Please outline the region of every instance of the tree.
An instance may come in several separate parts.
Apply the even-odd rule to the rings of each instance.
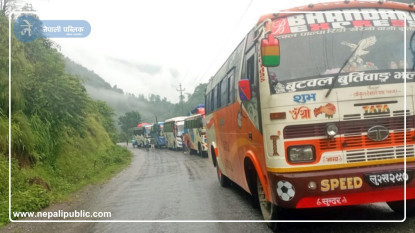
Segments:
[[[7,16],[10,12],[16,10],[18,8],[17,5],[18,0],[0,0],[0,11],[3,15]]]
[[[129,129],[137,126],[138,122],[139,124],[141,120],[141,116],[139,112],[135,111],[133,111],[125,113],[125,115],[119,117],[119,121],[118,123],[120,126],[122,131],[124,132],[128,132]]]
[[[207,85],[207,83],[203,83],[196,86],[196,87],[193,93],[194,94],[192,94],[188,96],[188,100],[186,103],[186,111],[188,112],[193,109],[193,108],[199,104],[204,104],[205,100],[205,93]]]
[[[104,127],[108,133],[113,142],[116,142],[117,138],[117,132],[114,122],[115,124],[114,119],[115,113],[113,109],[103,101],[95,101],[95,103],[97,110],[101,115],[101,122]]]

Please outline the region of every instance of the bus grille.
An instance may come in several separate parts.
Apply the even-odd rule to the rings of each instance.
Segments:
[[[338,134],[343,135],[346,137],[355,136],[359,136],[366,133],[369,128],[375,125],[381,125],[387,128],[392,132],[404,132],[404,117],[390,117],[388,118],[381,118],[361,120],[346,121],[336,122],[329,122],[336,124],[339,130]],[[327,136],[325,130],[327,123],[320,123],[316,124],[294,125],[286,126],[283,131],[284,137],[285,139],[298,138],[314,137],[323,136]],[[408,131],[414,128],[415,115],[410,115],[412,116],[407,116],[406,127]]]
[[[381,118],[390,117],[395,117],[404,116],[404,110],[400,110],[398,111],[394,111],[391,113],[383,113],[371,115],[357,114],[349,114],[343,115],[343,120],[346,121],[354,120],[367,119]],[[411,114],[410,110],[406,110],[406,116],[408,116]]]
[[[351,150],[347,150],[346,153],[346,157],[347,163],[360,162],[364,162],[378,160],[380,160],[402,158],[404,157],[404,146],[399,146],[395,147],[390,147],[370,149]],[[406,150],[406,157],[415,157],[415,154],[414,145],[407,145]]]
[[[333,151],[344,151],[347,163],[372,161],[379,160],[402,158],[404,157],[404,151],[405,135],[407,148],[406,157],[415,157],[415,116],[411,115],[406,117],[406,134],[404,130],[404,118],[400,116],[384,118],[352,120],[348,121],[334,122],[338,127],[340,137],[336,137],[332,140],[328,139],[325,132],[326,123],[286,126],[284,129],[284,139],[296,139],[312,137],[321,137],[317,140],[316,149],[322,153]],[[384,141],[373,141],[367,137],[367,132],[369,128],[376,125],[381,125],[389,129],[389,135]]]

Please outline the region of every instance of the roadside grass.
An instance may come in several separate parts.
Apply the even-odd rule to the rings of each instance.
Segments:
[[[65,199],[72,193],[91,183],[101,182],[107,179],[127,165],[130,161],[132,156],[126,149],[115,145],[115,141],[117,133],[114,120],[115,113],[105,102],[92,100],[88,95],[81,77],[68,74],[65,70],[65,58],[59,51],[59,45],[47,38],[39,38],[30,43],[24,43],[18,40],[15,36],[11,35],[11,43],[9,48],[8,29],[9,21],[5,15],[0,13],[0,62],[0,109],[0,227],[9,221],[9,145],[11,149],[11,196],[12,212],[28,212],[37,211],[51,204]],[[6,77],[12,75],[12,83],[9,87]],[[10,47],[13,55],[9,61],[8,56]],[[9,73],[8,65],[10,61],[13,68]],[[11,139],[9,137],[9,116],[10,120]]]
[[[61,138],[63,138],[59,151],[52,161],[47,160],[43,161],[38,161],[35,165],[22,167],[16,159],[12,159],[11,177],[12,191],[12,212],[26,212],[37,211],[42,209],[53,203],[62,201],[68,199],[71,194],[81,189],[87,185],[101,183],[109,179],[128,165],[131,161],[132,155],[127,149],[116,145],[112,142],[102,125],[92,117],[87,118],[88,131],[83,137],[74,137],[74,132],[69,129],[61,134]],[[9,191],[8,156],[0,154],[0,227],[9,222]]]

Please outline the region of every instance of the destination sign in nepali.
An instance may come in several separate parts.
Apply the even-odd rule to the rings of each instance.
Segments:
[[[298,79],[294,81],[282,81],[273,83],[273,88],[274,94],[304,91],[316,90],[321,89],[325,89],[331,86],[335,82],[335,87],[351,87],[358,86],[377,85],[397,83],[403,83],[405,78],[409,82],[413,82],[415,79],[415,72],[406,72],[406,77],[403,71],[377,71],[371,71],[353,72],[346,74],[339,75],[334,82],[336,74],[332,74],[328,76],[321,76]]]
[[[314,31],[345,28],[356,27],[383,27],[392,26],[403,27],[405,24],[405,14],[407,21],[406,25],[409,27],[415,27],[415,15],[413,12],[397,11],[386,9],[355,9],[351,10],[347,9],[336,12],[319,12],[302,14],[298,14],[275,20],[272,23],[272,34],[278,35],[294,33]]]

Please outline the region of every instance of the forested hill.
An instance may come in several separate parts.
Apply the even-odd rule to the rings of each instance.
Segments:
[[[89,95],[95,99],[104,101],[114,109],[117,118],[127,112],[136,111],[140,113],[143,122],[154,122],[155,120],[162,121],[169,118],[188,114],[196,105],[204,103],[204,95],[207,84],[199,84],[195,89],[193,93],[187,95],[183,104],[174,104],[165,98],[152,94],[146,97],[142,93],[137,96],[129,93],[125,93],[120,89],[115,86],[113,87],[98,75],[94,72],[73,61],[66,57],[65,62],[67,72],[80,77]]]
[[[9,159],[9,98],[8,94],[9,48],[8,20],[0,10],[0,194],[0,227],[8,221],[9,194],[9,161],[11,162],[11,202],[12,211],[37,211],[52,202],[57,201],[88,184],[106,179],[128,164],[131,158],[130,152],[126,149],[116,145],[117,134],[114,122],[114,112],[105,102],[93,100],[86,91],[79,78],[66,72],[64,56],[57,51],[57,45],[49,39],[39,38],[32,42],[24,43],[18,40],[13,33],[11,44],[11,161]]]
[[[84,85],[93,86],[97,88],[100,88],[109,90],[113,89],[109,83],[108,83],[98,75],[94,72],[71,60],[67,57],[65,57],[65,69],[67,72],[80,77],[83,81]],[[114,91],[122,93],[122,91],[123,90],[114,88]]]

